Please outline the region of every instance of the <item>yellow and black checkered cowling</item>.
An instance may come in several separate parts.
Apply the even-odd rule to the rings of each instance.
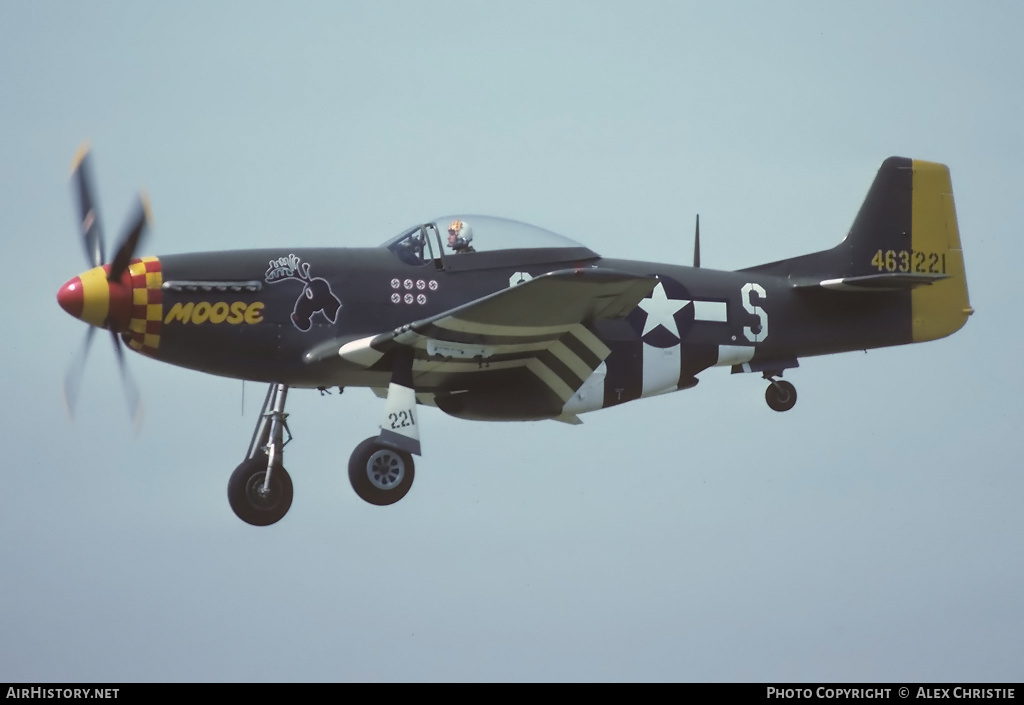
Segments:
[[[159,347],[163,316],[162,267],[158,257],[148,257],[131,261],[118,280],[109,281],[110,264],[96,267],[69,280],[58,292],[58,303],[71,315],[94,326],[107,329],[122,334],[133,350],[153,356]]]
[[[158,257],[146,257],[133,261],[128,268],[132,291],[132,305],[127,334],[129,346],[143,354],[153,355],[159,347],[163,315],[162,294],[162,268]]]

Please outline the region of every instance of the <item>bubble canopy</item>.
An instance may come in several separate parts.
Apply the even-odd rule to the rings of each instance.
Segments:
[[[437,218],[427,223],[411,227],[381,245],[393,252],[403,261],[409,264],[419,264],[455,254],[448,246],[448,227],[457,220],[471,228],[473,252],[457,255],[461,257],[470,256],[474,254],[518,249],[587,250],[583,245],[571,239],[542,228],[517,221],[493,216],[471,215],[451,215]]]

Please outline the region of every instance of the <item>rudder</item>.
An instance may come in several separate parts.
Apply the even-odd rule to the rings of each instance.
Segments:
[[[928,286],[916,287],[912,292],[912,332],[914,343],[948,336],[962,327],[973,310],[970,306],[962,250],[949,171],[946,165],[914,159],[912,169],[913,175],[911,219],[912,245],[911,266],[914,271],[948,275]]]

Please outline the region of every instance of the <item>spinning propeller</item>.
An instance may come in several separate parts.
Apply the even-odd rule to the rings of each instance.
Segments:
[[[92,269],[71,279],[60,288],[57,295],[58,303],[67,313],[89,324],[83,343],[69,367],[64,380],[64,399],[69,415],[73,415],[84,368],[95,330],[102,327],[110,332],[131,416],[136,425],[141,420],[141,406],[138,390],[125,361],[120,335],[128,330],[133,302],[133,287],[128,269],[135,251],[147,228],[149,220],[149,205],[144,193],[140,193],[138,203],[124,230],[115,256],[109,264],[104,264],[105,257],[104,238],[93,192],[88,146],[84,144],[75,155],[71,173],[72,187],[78,201],[82,240],[86,258]]]

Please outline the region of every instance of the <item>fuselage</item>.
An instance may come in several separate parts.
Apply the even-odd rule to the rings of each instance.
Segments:
[[[358,367],[337,356],[310,364],[306,355],[322,345],[338,345],[433,317],[549,271],[598,267],[639,275],[656,275],[660,283],[625,319],[592,321],[592,330],[612,352],[566,405],[566,412],[580,413],[695,385],[700,371],[718,365],[738,371],[778,371],[796,365],[797,357],[911,342],[894,322],[893,296],[878,297],[876,306],[853,303],[839,293],[826,299],[803,296],[788,278],[751,270],[732,272],[648,262],[603,258],[583,247],[516,249],[404,259],[395,248],[372,248],[272,249],[168,255],[134,262],[122,282],[110,284],[109,311],[91,314],[94,326],[102,320],[120,330],[130,347],[157,360],[221,376],[306,387],[387,386],[390,370]],[[102,267],[80,276],[85,300],[106,285]],[[417,368],[417,390],[425,398],[444,382],[431,378],[428,363]]]
[[[458,313],[458,309],[548,273],[593,269],[657,283],[634,307],[572,320],[582,335],[544,344],[562,346],[525,357],[519,353],[534,346],[529,325],[507,328],[500,321],[478,321],[451,339],[428,340],[414,351],[411,377],[419,400],[471,418],[514,419],[567,416],[696,385],[698,373],[714,365],[776,378],[803,357],[918,342],[958,331],[971,313],[948,172],[943,165],[892,157],[882,167],[846,239],[829,250],[737,271],[605,258],[574,241],[534,226],[486,216],[457,216],[417,225],[374,248],[269,249],[170,255],[137,259],[126,267],[99,266],[66,283],[57,297],[66,311],[92,324],[119,332],[132,349],[165,362],[217,375],[303,387],[387,386],[394,368],[387,358],[345,355],[345,349],[372,349],[375,337]],[[513,300],[568,311],[584,288],[558,288],[553,301],[518,296]],[[466,347],[478,344],[503,352],[467,358]]]

